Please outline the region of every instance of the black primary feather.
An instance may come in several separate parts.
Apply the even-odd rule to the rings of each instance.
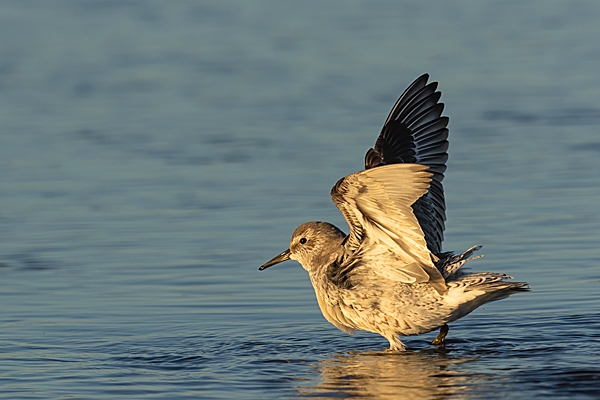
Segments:
[[[433,175],[429,191],[414,203],[412,207],[416,217],[423,231],[429,250],[438,255],[441,251],[446,218],[444,192],[442,183],[448,157],[448,118],[441,115],[445,105],[439,102],[442,92],[436,91],[438,82],[427,83],[429,75],[425,74],[414,81],[399,98],[392,109],[373,148],[368,151],[365,157],[365,169],[396,163],[414,163],[428,166]]]

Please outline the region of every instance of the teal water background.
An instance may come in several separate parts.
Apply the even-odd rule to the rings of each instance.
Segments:
[[[285,1],[107,1],[0,2],[0,251],[0,398],[278,399],[283,398],[597,398],[600,391],[600,173],[600,2],[555,2]],[[321,315],[305,272],[293,261],[259,274],[257,267],[286,248],[294,227],[307,220],[325,220],[346,228],[328,193],[338,178],[361,169],[365,151],[373,145],[389,109],[406,86],[425,71],[439,81],[450,122],[450,156],[445,183],[448,213],[445,249],[459,251],[481,243],[485,257],[469,264],[474,270],[504,272],[531,283],[533,291],[485,306],[451,326],[448,347],[442,351],[428,345],[435,333],[405,339],[410,350],[403,354],[382,353],[388,341],[368,332],[348,336],[327,323]]]

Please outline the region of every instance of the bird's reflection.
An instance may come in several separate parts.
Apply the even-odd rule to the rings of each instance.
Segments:
[[[486,380],[485,376],[475,374],[465,370],[464,364],[475,359],[475,357],[464,358],[451,356],[442,350],[433,350],[429,351],[375,352],[336,355],[317,364],[322,379],[315,385],[299,387],[300,396],[308,396],[312,398],[345,398],[349,397],[383,399],[415,399],[442,398],[449,396],[456,398],[467,398],[469,390],[475,381]],[[462,364],[458,372],[455,366]]]

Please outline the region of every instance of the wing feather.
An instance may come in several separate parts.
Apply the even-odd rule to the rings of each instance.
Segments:
[[[339,180],[331,191],[332,199],[347,221],[350,231],[345,244],[347,259],[342,262],[346,265],[356,263],[371,269],[376,273],[387,278],[406,283],[425,282],[429,281],[444,284],[443,278],[432,262],[430,254],[423,232],[411,206],[421,197],[427,193],[432,175],[427,166],[415,164],[392,164],[355,173]]]
[[[435,253],[440,253],[445,227],[445,201],[442,183],[448,157],[448,118],[442,115],[444,103],[439,103],[441,92],[437,91],[437,82],[427,83],[429,76],[425,73],[410,85],[395,103],[373,148],[368,151],[365,157],[365,169],[371,169],[385,165],[400,163],[412,163],[426,165],[433,174],[430,189],[411,206],[421,227],[429,250]]]

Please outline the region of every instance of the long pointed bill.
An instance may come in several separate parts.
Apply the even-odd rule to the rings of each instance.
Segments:
[[[290,252],[289,248],[278,255],[261,266],[259,269],[261,271],[267,268],[287,260],[290,260]]]

